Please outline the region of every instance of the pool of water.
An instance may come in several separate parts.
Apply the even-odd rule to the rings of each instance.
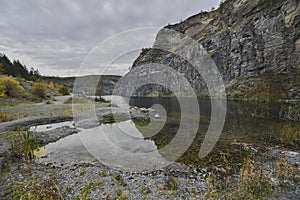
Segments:
[[[166,118],[154,119],[151,122],[151,126],[147,123],[134,122],[131,120],[108,125],[102,125],[89,129],[83,129],[77,134],[66,137],[54,143],[51,143],[44,147],[43,153],[39,157],[41,162],[64,164],[83,162],[93,162],[97,160],[107,165],[114,167],[119,167],[137,171],[141,169],[157,169],[174,161],[188,165],[206,167],[204,166],[221,164],[226,160],[233,163],[238,163],[242,157],[240,154],[240,144],[251,144],[255,146],[273,146],[278,145],[278,135],[280,130],[285,124],[289,123],[278,118],[281,107],[281,104],[260,104],[229,101],[227,105],[227,115],[221,136],[211,152],[205,158],[199,158],[198,154],[203,143],[211,118],[211,104],[209,100],[199,100],[200,120],[196,122],[198,125],[195,136],[192,132],[195,122],[198,118],[193,115],[193,107],[183,113],[176,98],[133,98],[129,99],[118,97],[105,97],[111,100],[115,104],[122,107],[136,106],[142,108],[149,108],[159,104],[164,108],[167,116]],[[189,100],[188,98],[183,102],[189,105]],[[45,130],[47,127],[36,127],[39,129]],[[183,131],[181,135],[178,134],[179,130]],[[158,109],[152,112],[160,112]],[[182,124],[184,119],[187,123]],[[296,145],[294,149],[299,150]],[[56,126],[51,124],[51,128]],[[129,101],[129,105],[125,103]]]
[[[30,131],[38,132],[42,132],[54,130],[61,127],[67,126],[71,128],[75,128],[75,126],[74,122],[70,121],[65,122],[57,123],[56,123],[44,125],[34,126],[30,128]]]

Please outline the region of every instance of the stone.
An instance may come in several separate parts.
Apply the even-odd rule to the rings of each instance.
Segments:
[[[159,119],[161,116],[158,114],[156,114],[155,113],[154,118]]]

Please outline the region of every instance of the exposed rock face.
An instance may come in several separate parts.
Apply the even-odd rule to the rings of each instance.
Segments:
[[[249,98],[253,96],[260,98],[300,99],[300,9],[299,0],[228,0],[215,11],[200,13],[178,24],[167,26],[159,32],[156,39],[156,43],[160,41],[165,37],[167,29],[175,30],[184,34],[192,38],[204,47],[216,64],[226,85],[227,93],[229,97],[241,98]],[[168,52],[153,48],[144,50],[134,63],[132,68],[139,67],[146,63],[156,63],[165,64],[179,71],[185,75],[195,90],[199,91],[203,94],[207,94],[205,85],[199,74],[187,61],[180,58],[171,52],[182,50],[180,49],[172,48],[173,42],[169,37],[170,52]],[[142,93],[142,95],[146,95],[149,91]],[[160,87],[154,88],[161,91]],[[252,92],[248,93],[250,87]]]

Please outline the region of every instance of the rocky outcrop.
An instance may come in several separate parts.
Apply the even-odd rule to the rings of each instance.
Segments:
[[[168,25],[158,33],[154,47],[165,38],[168,30],[174,30],[194,39],[198,43],[202,45],[217,66],[221,74],[227,90],[227,96],[235,98],[251,98],[292,99],[300,99],[300,9],[299,0],[226,0],[217,10],[210,12],[203,12],[191,17],[180,23],[173,25]],[[144,64],[151,63],[165,64],[180,72],[187,78],[194,89],[202,94],[206,95],[207,91],[203,80],[199,74],[188,61],[179,57],[174,52],[180,50],[176,44],[172,39],[168,38],[170,50],[166,51],[154,48],[150,49],[144,49],[133,65],[130,73],[134,72],[134,68],[142,67]],[[163,91],[163,87],[158,86],[152,87],[144,86],[139,93],[141,95],[147,95],[153,90]],[[171,33],[169,37],[173,37]]]

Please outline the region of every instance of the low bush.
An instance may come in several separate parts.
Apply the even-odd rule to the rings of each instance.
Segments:
[[[282,143],[287,144],[299,141],[300,139],[300,131],[297,127],[293,126],[289,125],[291,124],[285,124],[280,130],[279,138]]]
[[[7,77],[1,77],[0,80],[0,96],[4,96],[11,97],[13,98],[18,97],[22,95],[24,91],[24,89],[17,80],[10,76],[5,76]]]
[[[208,53],[209,57],[213,57],[215,53],[214,51],[208,51]]]
[[[102,103],[110,103],[110,101],[108,101],[101,97],[97,97],[93,100],[95,100],[95,102]]]
[[[33,94],[34,94],[39,97],[42,98],[46,98],[47,94],[47,84],[43,82],[36,82],[35,84],[34,82],[33,89]]]
[[[44,103],[47,104],[52,104],[54,103],[50,100],[48,100]]]
[[[70,91],[69,88],[68,88],[65,86],[61,86],[59,89],[59,93],[61,93],[63,95],[70,95]]]
[[[51,81],[49,84],[49,88],[51,88],[51,89],[55,88],[55,84]]]
[[[175,53],[177,50],[176,46],[175,48],[174,46],[171,50],[172,53]]]
[[[0,122],[4,122],[12,120],[11,119],[8,113],[6,112],[0,112]]]
[[[0,97],[5,97],[5,86],[3,84],[2,85],[0,81]]]

